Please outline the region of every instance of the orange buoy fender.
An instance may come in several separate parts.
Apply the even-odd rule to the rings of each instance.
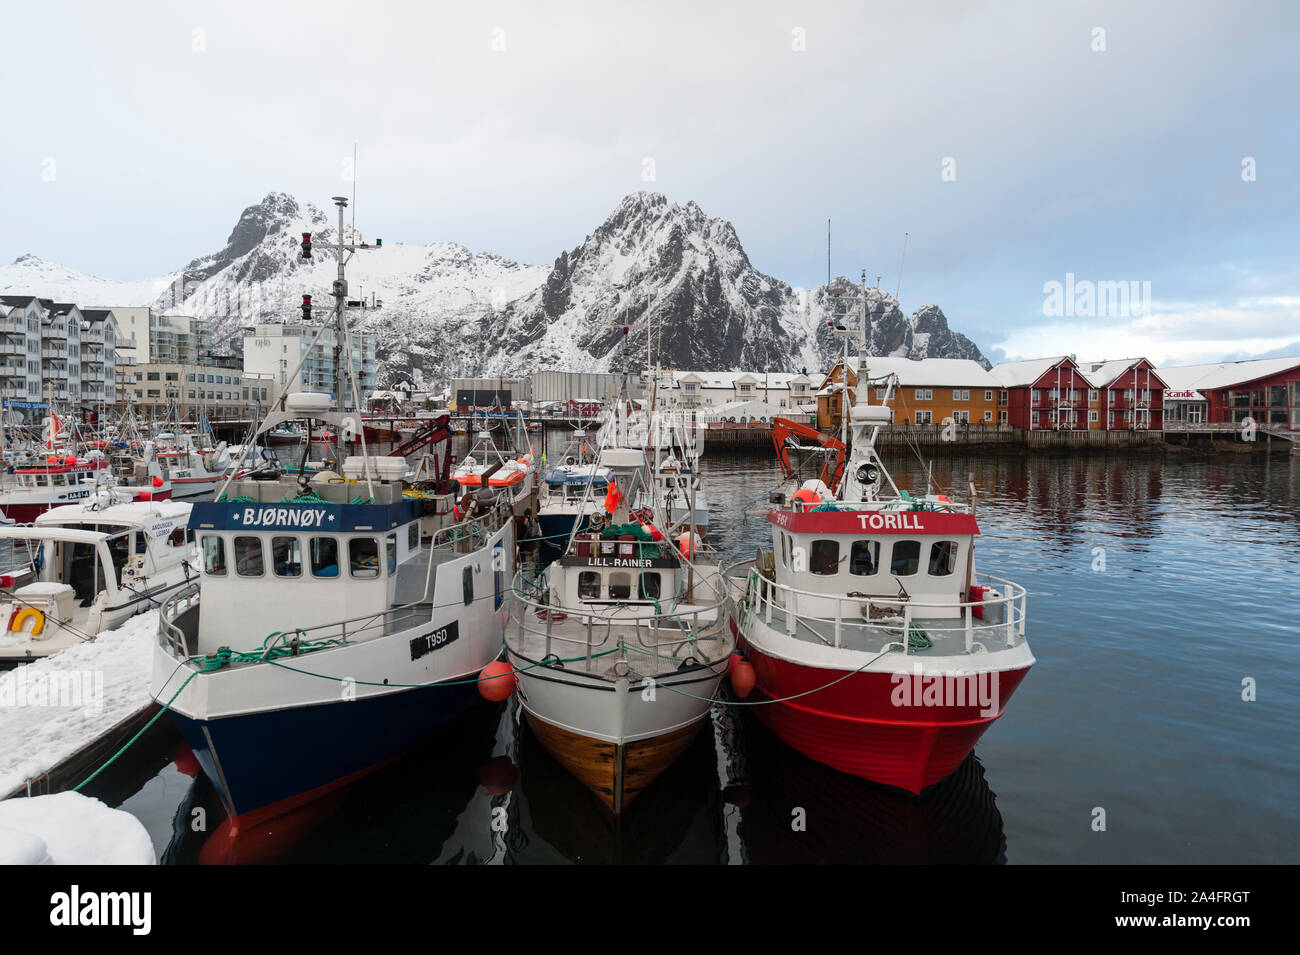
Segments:
[[[742,699],[746,698],[752,691],[756,683],[756,675],[752,664],[742,659],[733,664],[730,669],[730,681],[733,691]]]
[[[495,702],[503,701],[511,695],[515,688],[515,678],[513,668],[509,662],[503,661],[493,661],[483,668],[479,675],[479,681],[478,686],[480,694],[486,699]]]

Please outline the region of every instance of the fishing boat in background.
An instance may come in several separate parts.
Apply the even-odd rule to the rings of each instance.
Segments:
[[[725,591],[715,553],[689,530],[674,540],[662,500],[655,496],[644,446],[628,446],[626,419],[618,411],[603,433],[597,465],[612,472],[602,511],[591,516],[588,530],[574,535],[561,557],[535,576],[523,571],[516,580],[511,623],[506,632],[507,657],[516,674],[518,695],[532,731],[546,749],[615,813],[621,813],[688,746],[706,718],[736,642],[726,625]],[[651,507],[633,511],[627,502],[638,490],[649,490]]]
[[[7,570],[0,578],[0,617],[5,629],[0,634],[0,666],[40,658],[90,640],[103,631],[115,629],[132,616],[154,608],[198,573],[193,533],[186,528],[190,512],[189,504],[165,500],[134,501],[119,489],[103,487],[92,499],[47,510],[32,525],[0,525],[0,540],[10,555]]]
[[[858,335],[861,376],[852,408],[845,406],[843,439],[826,439],[807,427],[778,418],[773,434],[788,485],[771,497],[772,549],[727,571],[733,590],[731,622],[754,674],[757,717],[789,746],[835,769],[917,794],[953,773],[996,719],[1035,661],[1026,641],[1026,593],[1022,585],[977,572],[973,547],[978,530],[973,486],[969,503],[930,490],[916,495],[897,488],[874,447],[879,428],[893,420],[888,402],[897,379],[871,383],[865,353],[865,288],[857,330],[838,326],[847,359],[849,337]],[[787,454],[791,434],[801,434],[833,452],[818,477],[800,482]],[[870,404],[872,387],[887,389],[883,403]]]
[[[508,453],[496,444],[490,431],[483,429],[476,434],[475,443],[465,458],[458,463],[451,476],[463,488],[471,490],[487,487],[495,494],[502,495],[512,504],[526,500],[537,488],[537,472],[531,450],[524,451],[519,457],[514,457],[515,451]]]
[[[173,498],[180,499],[210,496],[232,466],[232,460],[225,442],[219,442],[216,447],[205,451],[198,450],[188,435],[172,447],[157,451],[155,456],[163,478],[171,485]]]
[[[604,512],[604,498],[613,473],[609,467],[600,465],[596,458],[594,441],[590,444],[586,431],[580,429],[573,434],[560,458],[561,463],[547,470],[539,487],[538,522],[542,538],[549,547],[562,551],[575,530],[586,531],[591,515]]]
[[[194,504],[189,525],[199,539],[201,581],[178,592],[161,607],[150,693],[167,708],[229,812],[233,832],[306,803],[422,745],[443,724],[479,699],[478,674],[501,653],[509,584],[514,571],[514,520],[490,493],[471,493],[458,504],[454,484],[408,493],[406,458],[374,454],[362,435],[335,448],[340,473],[268,479],[231,478],[214,500]],[[350,406],[336,407],[330,394],[283,395],[256,431],[254,442],[295,418],[319,423],[338,435],[349,434],[362,400],[345,343],[335,393],[352,396]],[[339,242],[326,245],[339,259],[334,326],[338,341],[349,342],[346,301],[345,255],[371,246]],[[340,238],[346,199],[338,197]]]

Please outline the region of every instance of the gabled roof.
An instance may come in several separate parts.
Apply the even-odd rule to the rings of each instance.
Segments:
[[[1149,360],[1142,357],[1089,362],[1080,362],[1079,367],[1095,388],[1102,389],[1109,387],[1113,382],[1139,364],[1146,362],[1151,369],[1151,375],[1153,379],[1168,387],[1167,381]]]
[[[1068,355],[1011,362],[999,363],[990,370],[990,374],[999,382],[1001,387],[1014,387],[1031,385],[1052,369],[1063,362],[1071,360]]]
[[[1169,389],[1177,391],[1197,391],[1203,393],[1209,390],[1245,384],[1276,375],[1294,368],[1300,368],[1300,356],[1195,365],[1166,367],[1161,369],[1160,374]]]
[[[82,317],[91,323],[104,321],[113,313],[111,309],[89,308],[81,310]]]
[[[998,381],[976,361],[968,359],[929,358],[919,359],[891,356],[865,356],[868,379],[876,380],[891,374],[897,375],[900,386],[917,386],[963,387],[992,389],[1001,387]],[[860,367],[859,356],[850,356],[849,365],[856,375]]]
[[[37,297],[30,295],[0,295],[0,302],[8,306],[21,307],[25,307]]]

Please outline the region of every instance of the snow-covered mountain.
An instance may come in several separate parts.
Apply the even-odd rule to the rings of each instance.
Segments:
[[[454,376],[507,374],[550,368],[595,371],[638,366],[645,361],[647,333],[662,366],[702,370],[826,369],[838,351],[830,334],[827,287],[801,292],[753,268],[730,222],[707,216],[693,201],[680,206],[658,193],[629,194],[606,220],[576,248],[561,253],[552,266],[524,265],[491,253],[475,254],[455,243],[391,244],[355,255],[348,266],[349,297],[382,300],[383,308],[359,314],[357,322],[377,333],[381,383],[403,376],[439,384]],[[159,279],[124,283],[92,277],[26,255],[0,270],[0,292],[36,294],[87,305],[143,305],[212,319],[215,347],[238,352],[244,327],[260,321],[298,320],[302,293],[326,305],[336,268],[330,255],[319,251],[310,263],[299,258],[300,233],[311,232],[317,245],[333,241],[335,226],[319,207],[274,192],[243,212],[222,249]],[[965,357],[987,363],[972,341],[948,329],[943,311],[930,304],[907,316],[885,292],[869,288],[870,353],[915,357]],[[850,285],[840,277],[830,287]]]

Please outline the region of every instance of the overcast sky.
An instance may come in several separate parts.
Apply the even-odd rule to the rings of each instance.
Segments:
[[[7,4],[2,80],[6,147],[0,151],[0,260],[29,252],[92,274],[131,280],[163,274],[222,245],[242,208],[279,189],[323,205],[343,190],[344,161],[358,144],[358,226],[389,241],[454,241],[530,263],[548,263],[595,228],[626,192],[649,188],[731,220],[755,266],[800,288],[826,280],[825,219],[833,219],[833,271],[854,276],[862,268],[894,290],[904,232],[911,233],[899,297],[908,312],[933,301],[993,359],[1068,353],[1097,358],[1143,354],[1168,363],[1300,352],[1300,108],[1300,4],[1254,2],[996,3],[703,2],[347,3],[170,3]],[[1045,316],[1045,282],[1150,282],[1150,314]]]

